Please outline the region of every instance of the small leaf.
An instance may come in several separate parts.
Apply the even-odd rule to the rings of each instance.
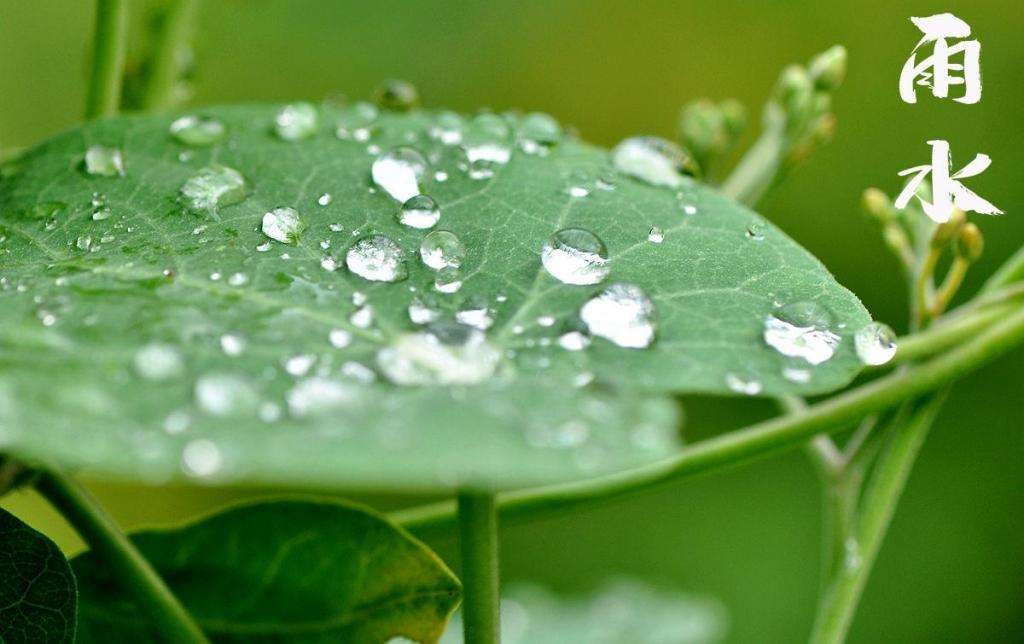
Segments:
[[[469,120],[448,112],[384,112],[365,106],[319,109],[315,132],[296,141],[274,135],[279,106],[205,108],[198,116],[223,124],[225,137],[193,148],[171,135],[172,116],[125,117],[87,124],[26,152],[0,184],[0,370],[0,449],[127,478],[161,481],[186,475],[216,482],[391,488],[519,487],[585,478],[647,464],[676,450],[674,410],[670,393],[817,394],[846,384],[859,370],[851,336],[870,319],[856,297],[838,285],[819,262],[762,218],[676,171],[684,152],[641,136],[615,155],[570,138],[549,119],[483,114]],[[827,313],[824,350],[781,353],[764,341],[766,318],[793,303],[810,303]],[[81,168],[84,153],[94,145],[119,151],[125,175],[90,175]],[[635,177],[657,169],[657,186]],[[428,205],[415,202],[418,191],[431,197]]]
[[[277,642],[336,642],[378,644],[396,636],[423,643],[436,641],[459,600],[460,584],[438,557],[419,541],[374,512],[348,504],[291,500],[237,506],[178,529],[142,531],[130,537],[214,642]],[[102,561],[89,552],[72,560],[81,588],[80,642],[157,641],[156,633],[128,596],[123,594]]]
[[[68,564],[59,548],[45,536],[31,528],[6,511],[0,509],[0,641],[6,644],[27,643],[69,643],[75,641],[77,597],[75,579]]]

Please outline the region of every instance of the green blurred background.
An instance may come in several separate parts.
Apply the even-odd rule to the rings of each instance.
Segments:
[[[860,295],[876,317],[904,328],[904,284],[873,228],[858,212],[859,194],[871,184],[893,191],[900,169],[928,162],[927,138],[949,139],[957,168],[981,151],[991,155],[994,165],[968,185],[1009,213],[1001,218],[974,218],[987,235],[987,254],[967,283],[967,294],[1024,240],[1024,142],[1019,131],[1024,94],[1024,4],[1016,0],[981,2],[808,1],[620,2],[591,0],[402,2],[207,0],[200,10],[194,104],[346,95],[365,99],[381,79],[398,76],[418,85],[426,105],[470,111],[481,107],[543,110],[578,128],[583,138],[607,145],[635,132],[673,136],[679,106],[696,96],[738,97],[756,113],[784,63],[804,60],[835,42],[848,46],[851,70],[834,106],[840,124],[835,139],[762,204],[760,210],[823,260],[844,284]],[[675,485],[606,507],[505,530],[503,549],[505,579],[540,581],[558,590],[587,590],[611,574],[626,574],[724,601],[730,616],[730,642],[798,642],[805,638],[813,616],[818,579],[820,501],[814,472],[798,453]],[[850,637],[853,642],[1024,642],[1024,444],[1018,416],[1024,396],[1020,367],[1024,352],[1018,351],[959,384],[921,455],[876,566]],[[83,103],[93,3],[80,0],[0,1],[0,148],[29,145],[78,121]],[[923,94],[915,107],[899,102],[898,73],[919,35],[907,17],[951,11],[970,23],[982,43],[983,101],[968,107]],[[93,491],[126,527],[178,519],[250,492],[179,488],[143,489],[92,482]],[[694,400],[688,406],[690,437],[700,437],[771,414],[768,404]],[[19,492],[1,503],[73,552],[82,546],[70,530],[33,495]],[[134,53],[152,2],[133,2]],[[433,543],[447,560],[455,560],[451,541]],[[396,507],[409,499],[371,499],[379,507]]]

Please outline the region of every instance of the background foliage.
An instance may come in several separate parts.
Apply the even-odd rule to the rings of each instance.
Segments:
[[[988,238],[987,256],[972,273],[965,294],[1019,245],[1024,232],[1023,144],[1018,109],[1023,99],[1024,9],[1011,1],[927,3],[848,0],[759,4],[730,0],[716,2],[510,1],[446,3],[210,0],[200,19],[195,103],[322,97],[339,91],[363,99],[382,78],[400,76],[417,84],[427,105],[472,110],[478,107],[540,109],[578,127],[585,139],[606,145],[638,132],[672,135],[679,105],[698,95],[737,96],[756,112],[783,64],[804,59],[837,41],[848,46],[851,73],[836,100],[837,138],[758,208],[831,267],[840,282],[861,296],[875,316],[902,328],[905,295],[895,262],[886,255],[874,229],[859,216],[858,195],[867,184],[893,190],[898,170],[927,161],[926,138],[948,138],[958,165],[980,150],[991,155],[995,163],[970,185],[1009,213],[1004,219],[976,219]],[[818,572],[818,491],[811,467],[796,453],[734,471],[679,484],[596,510],[507,530],[503,546],[505,579],[540,581],[563,591],[597,587],[609,573],[629,574],[723,600],[731,616],[730,641],[787,642],[802,640],[812,619]],[[1019,408],[1021,350],[959,385],[924,448],[870,582],[850,639],[855,642],[1007,641],[1024,630],[1024,514],[1024,440],[1014,420]],[[0,1],[0,147],[30,144],[80,120],[91,18],[90,3]],[[952,11],[969,22],[983,45],[984,99],[970,107],[923,98],[915,107],[900,103],[896,89],[899,69],[918,37],[907,16]],[[180,518],[245,493],[197,489],[138,489],[95,483],[100,500],[128,527]],[[687,406],[691,439],[718,432],[772,412],[768,405],[695,400]],[[19,493],[2,504],[73,552],[79,543],[35,497]],[[133,20],[144,23],[146,2],[138,2]],[[371,499],[381,507],[398,506],[402,499]],[[450,560],[452,543],[432,543]]]

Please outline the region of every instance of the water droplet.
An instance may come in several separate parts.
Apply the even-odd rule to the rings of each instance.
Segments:
[[[335,411],[354,402],[358,398],[356,390],[351,385],[321,377],[312,377],[300,381],[289,390],[285,396],[289,412],[293,416],[297,418],[319,415]]]
[[[545,152],[548,148],[558,143],[563,135],[561,126],[552,116],[542,113],[532,113],[527,115],[521,120],[517,134],[520,147],[528,154],[537,154]]]
[[[447,146],[452,146],[461,144],[465,127],[465,123],[462,117],[454,112],[446,111],[438,114],[434,123],[429,130],[429,134],[431,138],[438,141]]]
[[[84,168],[87,174],[95,176],[102,176],[109,177],[125,175],[123,156],[119,149],[96,145],[87,148],[84,159]]]
[[[210,146],[222,140],[226,134],[226,129],[223,123],[213,118],[195,115],[187,115],[174,120],[171,124],[169,130],[171,136],[179,142],[189,146],[198,147]]]
[[[256,396],[248,382],[240,377],[226,374],[212,374],[202,376],[197,380],[194,389],[194,393],[197,404],[202,411],[213,416],[223,416],[236,415],[253,408]]]
[[[638,286],[625,283],[617,283],[609,286],[584,304],[580,311],[580,318],[591,335],[599,336],[607,339],[619,346],[629,348],[646,348],[653,342],[655,334],[655,310],[653,302]]]
[[[277,136],[286,141],[296,141],[307,138],[315,133],[317,128],[318,116],[316,107],[309,103],[295,103],[284,106],[275,116],[274,125]]]
[[[374,183],[386,192],[394,199],[402,203],[421,193],[420,185],[424,178],[427,171],[427,163],[423,156],[415,148],[405,147],[400,147],[388,151],[377,158],[372,164],[371,173]]]
[[[445,266],[438,271],[435,277],[434,288],[439,292],[447,294],[451,294],[460,290],[463,284],[461,271],[458,267],[452,266]]]
[[[240,203],[246,198],[248,190],[245,179],[237,170],[221,165],[211,165],[201,169],[182,186],[181,191],[187,206],[194,210],[205,211]]]
[[[460,267],[465,257],[466,251],[464,246],[455,234],[444,230],[439,230],[430,233],[424,237],[420,247],[420,256],[425,265],[435,270],[440,270],[446,267]]]
[[[331,257],[324,257],[320,262],[321,268],[329,272],[334,272],[337,268],[337,263],[335,259]]]
[[[729,389],[737,393],[753,396],[759,394],[763,388],[762,383],[755,379],[742,377],[733,373],[727,373],[725,377],[726,384]]]
[[[650,242],[658,244],[662,243],[664,240],[664,231],[660,228],[656,226],[652,226],[649,232],[648,239]]]
[[[477,329],[457,324],[434,324],[427,331],[400,335],[389,345],[380,349],[377,354],[377,363],[384,375],[397,385],[433,385],[476,384],[492,376],[496,369],[501,357],[500,351],[488,342],[485,335]]]
[[[854,341],[857,356],[865,365],[877,366],[889,362],[895,355],[897,351],[896,334],[889,326],[876,322],[871,322],[864,326],[855,334]]]
[[[627,138],[619,143],[612,153],[614,166],[621,172],[650,184],[662,186],[677,187],[682,184],[682,173],[696,174],[696,167],[691,157],[680,146],[667,140],[649,136]]]
[[[191,418],[189,414],[182,410],[177,410],[169,413],[165,418],[163,424],[164,431],[173,435],[185,432],[191,424]]]
[[[93,244],[92,236],[85,235],[76,237],[75,245],[79,250],[86,251],[91,251]]]
[[[561,229],[550,237],[541,250],[541,260],[544,267],[553,277],[566,284],[583,285],[597,284],[607,277],[609,270],[607,249],[604,244],[598,237],[588,230],[576,228]]]
[[[783,377],[788,381],[801,384],[809,382],[812,376],[812,372],[807,369],[803,369],[792,367],[785,367],[782,371]]]
[[[404,280],[408,275],[403,251],[396,243],[386,236],[377,234],[364,237],[351,246],[346,254],[346,265],[351,272],[367,280],[373,281],[394,282]]]
[[[347,330],[339,328],[334,328],[329,333],[329,341],[332,346],[336,348],[345,348],[352,342],[352,334]]]
[[[376,374],[373,370],[359,362],[349,361],[343,364],[341,368],[342,375],[353,379],[363,384],[372,384],[376,379]]]
[[[246,342],[244,338],[237,334],[223,334],[219,340],[222,351],[227,355],[233,357],[241,355],[245,350],[246,346]]]
[[[392,79],[383,82],[375,91],[375,99],[378,105],[384,109],[399,111],[407,111],[419,105],[419,97],[418,90],[408,81]]]
[[[321,206],[325,206],[329,205],[332,201],[332,195],[329,193],[324,193],[318,198],[317,203]]]
[[[296,210],[290,207],[280,207],[265,213],[262,219],[262,232],[267,236],[282,243],[296,244],[305,226]]]
[[[574,198],[582,198],[587,197],[590,193],[588,189],[584,187],[580,186],[573,186],[568,189],[568,194]]]
[[[764,227],[760,224],[755,222],[749,225],[746,230],[746,237],[754,241],[763,241],[765,238]]]
[[[433,322],[440,318],[441,312],[433,298],[427,295],[414,297],[408,307],[408,314],[410,319],[414,324],[421,325]]]
[[[553,316],[548,315],[544,315],[538,317],[536,321],[538,325],[545,328],[550,327],[554,325],[556,320]]]
[[[249,280],[248,276],[244,273],[236,272],[229,277],[227,281],[229,285],[234,286],[242,286],[247,284]]]
[[[181,374],[184,369],[184,363],[178,350],[171,345],[155,342],[146,345],[137,350],[134,356],[134,363],[135,371],[142,377],[149,380],[165,380]]]
[[[559,346],[566,350],[573,351],[579,351],[584,349],[590,345],[590,337],[583,332],[574,330],[565,333],[559,337],[558,342]]]
[[[511,156],[511,148],[508,142],[509,130],[507,123],[499,116],[485,113],[477,116],[472,122],[464,135],[462,147],[469,165],[469,176],[474,179],[485,179],[492,177],[496,167],[507,164]]]
[[[440,218],[440,210],[434,199],[427,195],[420,194],[412,197],[403,204],[399,212],[399,222],[407,226],[418,229],[427,229],[433,227]]]
[[[281,408],[277,403],[267,401],[260,404],[258,411],[258,416],[260,420],[266,423],[272,423],[278,421],[281,417],[282,413]]]
[[[471,298],[464,302],[456,313],[455,318],[459,323],[484,331],[493,326],[495,313],[494,309],[488,306],[486,302],[478,298]]]
[[[684,214],[689,215],[695,215],[698,211],[696,206],[689,204],[683,204],[683,210]]]
[[[840,341],[840,337],[831,331],[832,316],[823,306],[811,301],[788,304],[765,319],[763,336],[766,343],[784,356],[801,358],[813,365],[821,364],[832,357]]]
[[[223,457],[219,448],[214,442],[208,439],[196,439],[188,442],[185,446],[182,453],[182,466],[187,475],[199,477],[208,477],[217,473],[223,465]]]
[[[311,354],[301,354],[287,358],[284,363],[285,371],[289,374],[296,377],[305,375],[312,367],[316,360],[316,356]]]
[[[377,107],[372,104],[364,102],[358,102],[342,110],[336,124],[336,136],[340,139],[351,139],[361,142],[368,141],[372,133],[372,128],[379,115]]]
[[[365,305],[354,311],[349,317],[349,322],[355,327],[363,329],[369,328],[373,323],[375,315],[373,307],[368,305]]]

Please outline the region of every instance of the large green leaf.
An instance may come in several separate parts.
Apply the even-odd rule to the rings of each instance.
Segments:
[[[414,538],[373,511],[337,503],[290,500],[238,506],[178,529],[145,531],[132,535],[133,541],[211,638],[217,642],[337,642],[379,644],[396,636],[419,642],[433,642],[439,637],[460,596],[460,584],[436,555]],[[72,561],[81,588],[79,641],[86,642],[129,642],[158,641],[150,625],[97,556],[87,552]]]
[[[285,141],[273,134],[274,105],[204,109],[228,128],[222,143],[190,149],[168,134],[169,117],[128,117],[90,124],[42,144],[6,168],[0,193],[0,421],[0,447],[25,457],[47,457],[107,474],[159,480],[191,473],[215,480],[317,485],[451,487],[467,483],[504,487],[580,478],[648,463],[673,449],[674,409],[661,395],[671,392],[819,393],[845,384],[858,370],[850,332],[869,321],[866,311],[813,257],[757,215],[685,177],[675,177],[673,190],[616,171],[607,152],[569,138],[525,152],[520,147],[486,179],[476,164],[467,173],[464,152],[427,134],[454,118],[426,112],[385,113],[358,139],[333,136],[333,123],[354,113],[323,107],[317,132],[303,140]],[[378,367],[381,353],[412,355],[419,349],[407,308],[415,296],[435,297],[444,318],[481,303],[495,311],[486,344],[500,357],[493,376],[473,385],[419,386],[357,382]],[[447,180],[428,174],[423,187],[441,206],[438,228],[456,233],[465,247],[462,290],[448,295],[432,291],[436,272],[421,262],[417,252],[425,232],[398,223],[399,203],[369,182],[374,157],[401,144],[418,146]],[[657,326],[653,345],[626,349],[598,336],[585,350],[569,351],[558,343],[586,301],[612,283],[633,283],[652,298]],[[783,303],[812,302],[829,310],[841,340],[833,358],[788,379],[793,364],[762,341],[765,318]],[[570,285],[557,280],[543,269],[539,251],[554,231],[579,227],[595,233],[608,247],[610,274],[600,285]],[[398,283],[368,281],[345,269],[345,255],[355,241],[373,233],[388,236],[403,250],[408,278]],[[185,208],[180,189],[202,169],[216,163],[239,170],[250,186],[247,199],[217,208]],[[306,227],[295,245],[271,241],[260,231],[263,214],[280,207],[296,208]],[[82,171],[85,151],[98,144],[123,151],[124,176],[100,176]],[[478,351],[468,371],[438,366],[437,355],[419,356],[447,378],[465,381],[480,377]],[[349,320],[363,297],[375,310],[374,322],[365,329]],[[353,338],[343,349],[330,344],[332,330]],[[504,121],[525,130],[537,123],[509,116]],[[661,244],[647,240],[652,226],[665,232]]]
[[[69,643],[75,641],[76,619],[76,583],[70,567],[58,547],[45,536],[26,525],[9,513],[0,508],[0,641],[5,644],[38,643]]]

